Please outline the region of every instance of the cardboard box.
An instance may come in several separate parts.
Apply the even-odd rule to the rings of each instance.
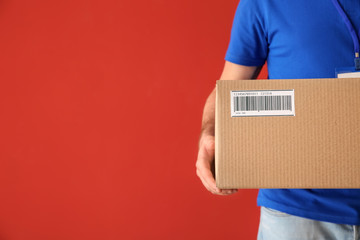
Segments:
[[[350,78],[348,79],[314,79],[280,80],[240,80],[236,81],[220,80],[216,83],[215,170],[216,184],[220,189],[241,188],[360,188],[360,78]]]

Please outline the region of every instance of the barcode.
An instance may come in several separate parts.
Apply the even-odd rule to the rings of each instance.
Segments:
[[[234,111],[275,111],[280,111],[287,110],[292,111],[292,96],[286,95],[281,95],[279,96],[234,96]]]
[[[295,116],[295,112],[294,89],[288,90],[253,90],[235,91],[231,91],[231,117],[262,116]]]

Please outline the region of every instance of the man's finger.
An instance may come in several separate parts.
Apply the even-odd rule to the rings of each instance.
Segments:
[[[206,187],[207,190],[214,194],[221,195],[225,195],[223,191],[222,193],[221,190],[216,187],[216,185],[214,186],[210,184],[209,183],[204,177],[202,174],[203,173],[199,170],[197,170],[197,174],[205,187]]]
[[[214,192],[214,191],[203,178],[201,175],[199,170],[197,170],[197,174],[200,179],[202,183],[208,191],[209,191],[214,194],[216,194],[216,192]]]
[[[203,183],[206,188],[210,191],[215,194],[223,195],[226,194],[230,194],[230,192],[225,191],[221,191],[216,185],[215,179],[214,178],[209,168],[205,165],[205,167],[201,162],[198,166],[197,170],[197,174]]]
[[[209,183],[204,179],[199,170],[197,170],[197,174],[202,182],[206,189],[212,193],[218,195],[229,195],[234,193],[238,190],[234,189],[220,189],[216,187],[216,183],[214,186],[209,185]]]
[[[214,194],[223,195],[227,195],[235,193],[238,189],[220,189],[216,186],[216,182],[211,171],[210,172],[210,167],[208,163],[207,162],[200,159],[196,165],[197,169],[196,170],[198,176],[202,182],[203,184],[207,189],[208,190]]]

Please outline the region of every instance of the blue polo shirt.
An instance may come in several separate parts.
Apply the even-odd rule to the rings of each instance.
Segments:
[[[262,66],[267,60],[269,79],[330,78],[335,78],[335,69],[341,67],[354,67],[354,45],[350,33],[336,9],[331,0],[301,0],[297,1],[281,0],[241,0],[236,11],[230,41],[225,60],[238,64],[248,66]],[[345,224],[360,225],[360,189],[260,189],[258,196],[258,205],[271,208],[294,215],[322,221]],[[360,34],[360,0],[339,0],[340,4]]]

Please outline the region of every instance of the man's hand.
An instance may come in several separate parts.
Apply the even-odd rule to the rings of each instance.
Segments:
[[[222,190],[216,187],[215,181],[213,173],[214,173],[214,165],[215,143],[215,137],[209,134],[203,134],[200,139],[199,146],[198,159],[196,163],[196,172],[198,176],[201,180],[206,189],[214,194],[223,195],[228,195],[236,192],[236,189],[228,190]]]
[[[198,156],[196,164],[196,172],[206,189],[214,194],[223,195],[230,195],[238,191],[235,189],[220,189],[216,187],[214,176],[214,166],[215,144],[215,95],[216,93],[214,89],[209,96],[205,104],[204,109],[202,123],[202,129],[200,137],[199,146]],[[220,79],[223,80],[231,80],[252,79],[256,78],[260,71],[262,67],[251,67],[234,64],[235,63],[226,62],[222,75]]]

